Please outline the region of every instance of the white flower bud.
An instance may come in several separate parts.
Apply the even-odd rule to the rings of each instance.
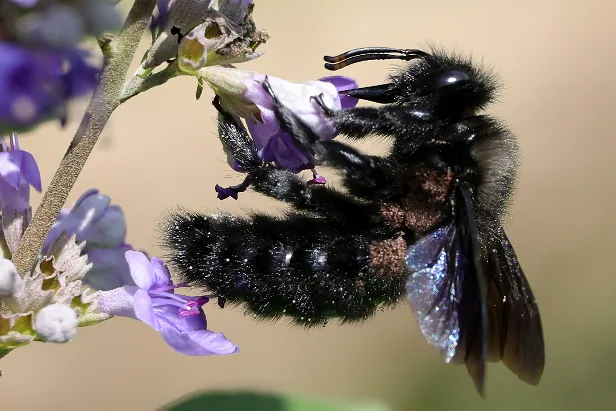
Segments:
[[[16,294],[20,289],[23,281],[19,275],[15,265],[9,259],[0,258],[0,297],[10,297]]]
[[[71,340],[76,335],[78,324],[78,317],[76,311],[66,304],[56,303],[41,309],[36,315],[34,321],[34,327],[38,337],[44,342],[65,343]]]

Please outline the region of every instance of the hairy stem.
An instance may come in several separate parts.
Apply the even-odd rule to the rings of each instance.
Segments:
[[[26,230],[12,259],[20,274],[24,276],[31,271],[36,263],[44,241],[57,217],[107,122],[112,113],[120,105],[120,98],[126,74],[145,30],[149,23],[157,0],[135,0],[119,35],[103,47],[105,59],[99,82],[80,125],[47,190],[30,224]]]

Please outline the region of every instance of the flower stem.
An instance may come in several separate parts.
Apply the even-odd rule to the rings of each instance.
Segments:
[[[120,98],[120,102],[123,103],[129,99],[149,89],[163,84],[172,78],[185,74],[178,71],[178,65],[176,60],[175,60],[167,66],[164,70],[151,74],[144,79],[137,75],[132,76],[126,83],[123,88]]]
[[[108,43],[103,49],[105,59],[99,82],[80,125],[59,166],[30,224],[26,230],[13,257],[13,261],[22,277],[31,271],[36,263],[44,241],[57,217],[107,122],[112,113],[120,105],[120,97],[127,72],[143,34],[149,23],[157,0],[135,0],[119,35]]]

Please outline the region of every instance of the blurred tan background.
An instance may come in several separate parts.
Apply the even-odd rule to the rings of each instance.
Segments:
[[[173,352],[153,330],[132,320],[118,318],[80,332],[68,346],[33,344],[1,360],[0,397],[2,410],[153,410],[194,391],[217,388],[254,388],[344,399],[382,401],[398,411],[429,410],[582,410],[611,409],[616,398],[616,307],[614,177],[616,99],[615,3],[607,0],[566,1],[412,0],[369,1],[345,0],[282,1],[257,0],[255,21],[272,36],[261,59],[241,66],[300,82],[332,74],[322,68],[322,56],[361,46],[421,47],[433,43],[476,55],[497,70],[507,86],[493,112],[506,120],[519,137],[523,158],[518,192],[507,229],[539,301],[543,316],[548,360],[541,385],[527,387],[501,365],[490,366],[486,402],[477,396],[464,368],[446,365],[425,342],[406,303],[361,326],[331,326],[307,332],[283,324],[257,324],[237,309],[206,308],[211,329],[221,331],[242,348],[240,354],[223,357],[188,358]],[[157,254],[154,226],[164,212],[178,204],[207,212],[219,207],[239,213],[248,208],[264,209],[266,201],[252,193],[243,195],[238,202],[216,200],[214,185],[239,183],[241,177],[230,170],[215,135],[210,94],[195,102],[195,79],[181,78],[131,100],[115,113],[69,200],[70,204],[87,188],[98,187],[127,212],[130,244]],[[77,126],[84,104],[74,107],[73,120],[64,131],[52,123],[21,139],[23,148],[35,154],[47,184]],[[356,76],[363,85],[380,83],[393,64],[375,61],[350,67],[337,74]],[[361,145],[368,151],[387,149],[382,143]]]

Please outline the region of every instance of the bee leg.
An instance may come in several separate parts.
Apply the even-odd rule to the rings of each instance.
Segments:
[[[375,212],[375,206],[371,204],[366,204],[357,200],[350,196],[324,186],[312,186],[305,182],[297,175],[289,170],[281,169],[269,165],[250,174],[250,184],[254,190],[267,196],[289,204],[299,210],[318,213],[333,220],[344,221],[351,219],[355,221],[368,221]]]
[[[213,106],[219,111],[218,122],[218,136],[228,157],[229,164],[235,171],[248,173],[242,183],[228,187],[215,186],[218,199],[223,200],[230,197],[237,200],[239,193],[243,192],[251,185],[251,174],[265,166],[264,162],[260,158],[256,147],[242,123],[238,118],[224,110],[220,103],[219,97],[217,95],[212,102]]]
[[[248,172],[263,167],[264,163],[258,155],[258,151],[251,137],[246,129],[238,118],[224,110],[220,104],[219,96],[216,96],[212,103],[219,113],[218,122],[218,136],[223,146],[224,151],[234,159],[235,163],[232,167],[239,170]]]
[[[223,199],[230,197],[237,199],[238,193],[245,191],[250,185],[256,191],[267,196],[289,204],[300,210],[325,213],[336,218],[354,216],[358,219],[371,212],[371,208],[346,195],[325,187],[312,187],[301,179],[298,175],[289,170],[278,168],[261,160],[253,141],[240,121],[224,110],[217,99],[212,102],[219,112],[219,137],[225,149],[235,160],[240,168],[248,174],[241,184],[225,188],[217,186],[218,198]]]
[[[393,106],[371,107],[361,107],[339,110],[333,110],[326,106],[321,95],[313,98],[323,110],[324,114],[329,117],[339,132],[355,140],[376,135],[390,136],[396,139],[415,141],[415,145],[419,146],[425,137],[432,129],[435,118],[432,112],[428,107],[424,108],[417,106]]]
[[[387,159],[381,157],[365,155],[354,148],[338,141],[332,140],[320,142],[316,145],[317,157],[317,165],[334,167],[340,172],[344,186],[348,189],[350,194],[365,199],[373,201],[390,194],[398,185],[396,176],[399,168],[395,166]]]

